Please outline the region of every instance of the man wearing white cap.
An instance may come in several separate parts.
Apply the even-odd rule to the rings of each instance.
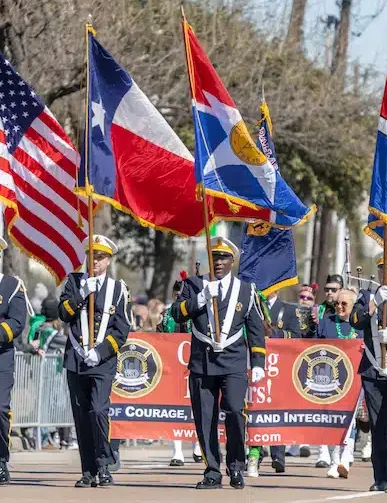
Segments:
[[[11,393],[14,382],[14,339],[20,335],[25,327],[27,310],[24,286],[20,279],[10,276],[6,276],[0,273],[0,485],[8,484],[10,477],[7,466],[9,459],[9,449],[11,421],[11,411],[10,407],[11,397]],[[2,238],[0,238],[0,253],[7,248],[7,242]]]
[[[197,484],[196,489],[214,489],[221,488],[220,455],[217,432],[219,409],[219,399],[221,395],[220,408],[226,413],[225,422],[227,438],[227,472],[230,477],[230,485],[237,489],[243,489],[244,482],[242,473],[245,467],[245,429],[246,425],[245,398],[248,383],[247,362],[249,352],[252,371],[252,381],[257,382],[264,378],[265,353],[265,334],[261,309],[256,301],[254,285],[241,281],[231,273],[234,262],[239,253],[238,249],[230,240],[215,236],[211,241],[211,245],[216,281],[209,281],[209,275],[191,277],[185,280],[182,294],[172,307],[173,318],[179,323],[192,319],[192,339],[189,365],[190,373],[189,381],[192,407],[198,438],[206,465],[203,480]],[[217,298],[221,330],[220,341],[216,341],[212,298]],[[246,331],[246,339],[244,335],[244,326]]]
[[[64,365],[67,369],[67,376],[82,465],[82,477],[74,486],[80,488],[113,485],[113,480],[107,466],[115,462],[114,456],[110,443],[109,397],[116,368],[118,350],[126,341],[130,328],[127,312],[128,303],[130,298],[123,282],[117,281],[107,275],[107,270],[113,254],[118,252],[117,246],[109,239],[101,235],[93,235],[93,278],[87,274],[75,273],[70,274],[60,299],[59,310],[60,318],[71,325],[65,353]],[[90,293],[94,293],[94,333],[89,335],[88,310],[88,303]],[[89,253],[89,238],[84,241],[85,250]],[[94,348],[90,349],[90,337],[93,337]]]
[[[363,356],[358,371],[361,376],[369,417],[372,440],[372,453],[371,457],[374,474],[374,484],[370,487],[370,491],[387,491],[387,376],[386,369],[381,368],[381,344],[387,344],[387,329],[381,329],[383,303],[387,301],[387,286],[383,284],[383,255],[377,259],[379,282],[383,285],[378,288],[374,296],[370,290],[361,290],[350,316],[350,322],[354,329],[363,329],[365,346]]]

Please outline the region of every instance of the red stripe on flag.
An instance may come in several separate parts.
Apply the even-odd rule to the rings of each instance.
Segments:
[[[14,225],[11,230],[11,235],[13,235],[20,245],[30,254],[34,256],[45,263],[49,268],[59,279],[59,280],[63,280],[66,276],[66,272],[61,263],[57,260],[48,252],[38,245],[32,241],[16,227]]]
[[[70,146],[72,147],[74,151],[76,150],[71,141],[57,121],[47,113],[43,111],[39,116],[39,119],[48,127],[58,136],[63,140]]]
[[[54,217],[63,222],[77,237],[81,242],[86,236],[85,232],[78,225],[62,208],[57,205],[52,201],[43,195],[30,184],[25,180],[15,173],[13,173],[14,180],[17,187],[52,213]]]
[[[27,154],[24,150],[17,148],[14,153],[14,157],[27,169],[34,174],[44,183],[60,196],[76,210],[79,208],[77,206],[79,197],[75,193],[68,189],[62,184],[52,175],[43,168],[40,164]],[[82,216],[87,220],[88,218],[88,212],[87,205],[79,200],[79,205]]]
[[[54,147],[52,143],[42,136],[34,129],[31,127],[29,127],[24,136],[29,140],[40,150],[46,155],[56,164],[61,168],[75,180],[76,172],[76,165],[67,158],[58,150]]]
[[[33,213],[21,203],[19,202],[18,206],[19,210],[19,214],[21,218],[25,220],[29,225],[36,229],[42,234],[55,244],[60,249],[66,254],[72,264],[74,269],[78,268],[79,263],[79,259],[74,249],[64,237],[55,229],[50,225],[35,214]]]

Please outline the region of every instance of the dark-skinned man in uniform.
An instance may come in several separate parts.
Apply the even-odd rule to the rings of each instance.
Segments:
[[[129,297],[125,284],[108,276],[107,271],[112,257],[118,250],[116,245],[109,239],[100,235],[93,235],[93,269],[94,277],[89,277],[88,273],[73,273],[69,275],[64,291],[60,298],[59,311],[61,319],[70,325],[69,336],[66,347],[64,365],[67,370],[67,377],[82,466],[82,478],[76,482],[75,487],[82,488],[113,485],[113,480],[107,466],[115,463],[114,455],[110,442],[110,421],[108,416],[112,383],[116,370],[118,349],[126,342],[130,327],[127,311]],[[89,345],[88,311],[89,295],[94,292],[94,348],[90,349]],[[83,242],[87,253],[89,246],[88,238]]]
[[[374,482],[369,491],[387,491],[387,374],[386,369],[381,368],[381,344],[387,344],[387,329],[382,329],[382,315],[383,303],[387,301],[387,286],[383,284],[383,257],[380,257],[377,261],[380,286],[374,295],[370,290],[361,290],[350,316],[350,323],[355,329],[363,330],[365,347],[363,355],[358,372],[361,376],[362,385],[369,414],[369,418],[372,441],[372,454],[371,458],[374,472]]]
[[[7,466],[9,459],[9,452],[11,421],[11,393],[14,382],[14,341],[22,332],[25,326],[27,312],[25,290],[21,280],[12,276],[7,276],[0,273],[0,485],[4,485],[10,482],[10,475]],[[7,242],[2,238],[0,238],[0,250],[1,252],[7,248]]]
[[[230,477],[230,485],[238,490],[244,487],[243,471],[245,467],[245,430],[246,426],[245,399],[248,384],[247,363],[249,353],[252,372],[252,382],[257,382],[264,378],[265,351],[265,335],[263,321],[263,314],[256,299],[254,285],[241,281],[231,273],[234,262],[239,253],[238,249],[229,239],[215,237],[210,240],[214,264],[215,281],[210,281],[208,275],[187,278],[181,295],[172,308],[172,316],[179,323],[192,319],[192,339],[189,366],[190,373],[189,382],[192,407],[196,429],[206,465],[203,480],[196,485],[196,489],[221,489],[220,454],[217,431],[219,411],[219,397],[221,396],[220,407],[225,413],[225,425],[227,438],[226,455],[227,472]],[[212,299],[217,297],[221,330],[220,342],[216,342]],[[243,326],[247,330],[244,338]]]

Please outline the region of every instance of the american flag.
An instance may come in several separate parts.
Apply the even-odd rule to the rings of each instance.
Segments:
[[[58,284],[71,272],[77,269],[83,262],[85,254],[82,242],[88,230],[86,202],[73,192],[76,184],[76,174],[79,163],[79,155],[62,128],[40,98],[20,76],[7,59],[0,52],[0,200],[7,206],[4,215],[8,232],[15,244],[31,257],[42,263],[56,278]],[[78,208],[84,227],[79,226]]]

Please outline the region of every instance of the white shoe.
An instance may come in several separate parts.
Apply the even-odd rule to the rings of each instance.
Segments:
[[[258,459],[253,457],[252,457],[248,459],[247,476],[249,477],[253,477],[257,478],[259,476],[258,467]]]
[[[368,440],[366,444],[364,446],[361,453],[362,461],[368,462],[371,458],[372,452],[372,445],[371,440]]]
[[[68,450],[78,450],[79,448],[78,442],[74,440],[68,445]]]
[[[340,463],[337,468],[338,474],[339,472],[339,477],[348,479],[349,469],[349,463],[345,463],[347,462],[343,463]]]
[[[330,469],[328,470],[327,475],[328,478],[338,479],[340,476],[337,465],[332,465]]]

